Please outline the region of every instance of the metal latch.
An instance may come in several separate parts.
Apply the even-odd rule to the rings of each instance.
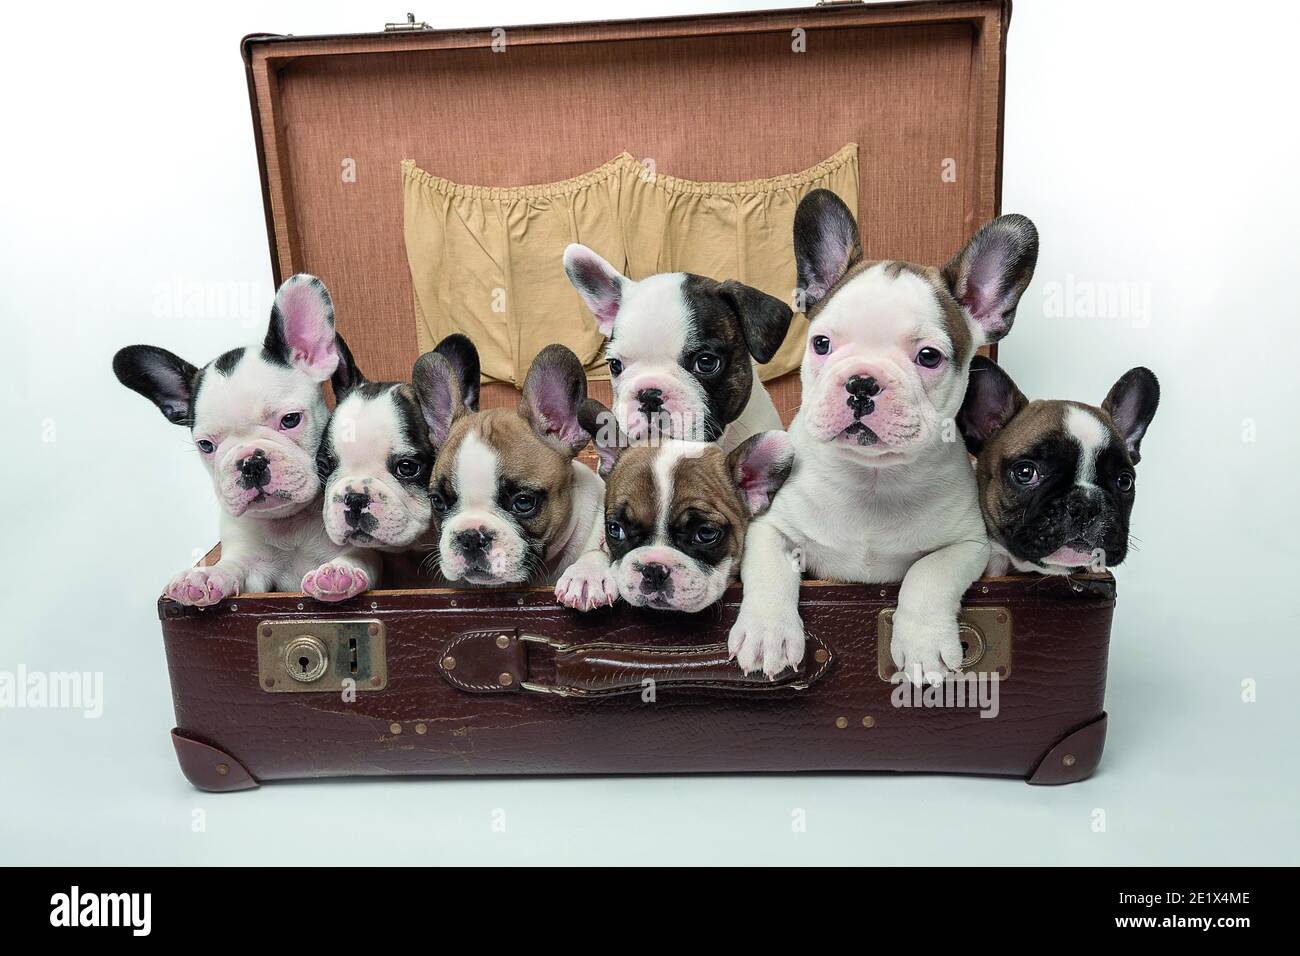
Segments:
[[[372,691],[384,689],[387,682],[385,627],[379,620],[286,620],[261,622],[258,626],[258,655],[259,681],[263,691],[277,693],[310,692]]]
[[[408,12],[406,16],[407,18],[405,22],[394,22],[386,23],[384,27],[384,32],[398,32],[431,30],[433,29],[427,22],[421,21],[416,21],[414,14]]]
[[[998,674],[1002,680],[1010,676],[1012,661],[1012,623],[1010,609],[1001,607],[972,607],[961,609],[958,619],[959,636],[963,649],[962,673],[987,674]],[[878,676],[887,682],[897,671],[891,652],[891,641],[895,608],[886,608],[879,613],[877,621]]]

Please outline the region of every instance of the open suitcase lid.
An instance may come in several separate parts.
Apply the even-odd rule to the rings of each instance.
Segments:
[[[335,299],[340,330],[370,378],[405,380],[417,355],[412,286],[403,241],[400,162],[405,159],[450,180],[475,185],[510,186],[562,180],[595,168],[625,150],[675,177],[711,181],[759,179],[808,168],[852,142],[860,147],[860,222],[866,256],[944,263],[983,222],[999,213],[1005,37],[1011,8],[1006,0],[941,0],[882,4],[839,3],[796,9],[657,19],[461,30],[397,29],[380,33],[307,37],[250,35],[243,42],[275,281],[302,270],[322,276]],[[797,374],[768,384],[786,420],[799,403]],[[485,406],[514,399],[507,385],[484,390]]]

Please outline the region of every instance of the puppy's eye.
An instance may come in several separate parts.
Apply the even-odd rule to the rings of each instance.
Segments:
[[[616,376],[622,373],[624,366],[623,362],[616,358],[610,358],[607,362],[611,375]]]
[[[606,536],[608,540],[621,541],[626,537],[625,530],[619,522],[615,521],[608,521],[606,527]]]
[[[918,365],[928,369],[933,369],[938,367],[943,362],[943,355],[939,350],[932,347],[924,347],[917,354],[915,360]]]
[[[717,543],[721,538],[723,533],[720,527],[705,524],[696,529],[693,538],[695,543],[702,545],[712,545]]]
[[[533,514],[538,508],[538,500],[536,495],[528,492],[518,492],[510,499],[510,509],[516,515],[522,517],[527,517]]]
[[[1027,487],[1036,483],[1040,479],[1040,474],[1035,463],[1029,460],[1021,460],[1012,464],[1009,472],[1012,479],[1016,484]]]
[[[825,355],[829,353],[831,349],[831,343],[829,337],[822,335],[817,335],[812,340],[812,347],[814,352],[819,355]]]
[[[413,478],[419,474],[421,467],[420,462],[410,458],[403,458],[395,462],[393,468],[394,475],[399,478]]]
[[[1133,473],[1126,471],[1119,473],[1116,477],[1115,482],[1116,486],[1121,493],[1128,493],[1133,490],[1135,482],[1135,477]]]
[[[696,373],[706,377],[714,375],[720,370],[722,363],[720,357],[712,353],[702,353],[696,357],[693,367]]]
[[[431,506],[436,513],[444,516],[449,509],[448,503],[444,496],[438,493],[433,493],[430,497]]]
[[[205,439],[200,439],[196,441],[196,445],[203,454],[212,454],[215,450],[215,445],[211,440]]]
[[[283,430],[291,430],[299,425],[302,420],[302,413],[295,412],[284,415],[280,421],[280,428]]]

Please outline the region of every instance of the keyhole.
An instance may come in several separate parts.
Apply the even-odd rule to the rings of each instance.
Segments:
[[[961,646],[963,654],[963,659],[969,655],[969,644],[965,641],[961,641]]]
[[[298,661],[301,671],[305,674],[308,670],[309,664],[309,660],[305,656],[299,658]]]

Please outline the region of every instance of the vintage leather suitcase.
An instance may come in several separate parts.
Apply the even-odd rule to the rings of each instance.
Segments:
[[[889,682],[888,632],[898,588],[806,582],[800,600],[810,642],[802,669],[773,681],[744,676],[726,657],[725,640],[741,596],[734,586],[719,605],[695,615],[672,615],[618,606],[583,615],[557,606],[548,590],[429,590],[408,578],[340,605],[322,605],[300,594],[248,594],[203,610],[158,603],[177,714],[173,740],[183,772],[200,789],[238,790],[276,779],[321,776],[762,771],[932,771],[1006,775],[1049,784],[1084,779],[1099,763],[1105,733],[1104,688],[1115,582],[1107,573],[1064,578],[1013,577],[981,580],[968,592],[962,616],[969,671],[998,696],[932,707]],[[678,176],[700,180],[746,180],[809,167],[851,141],[861,144],[860,220],[866,254],[941,262],[999,208],[1001,124],[1008,3],[980,1],[837,5],[733,15],[445,32],[411,26],[374,34],[321,37],[248,36],[243,44],[276,280],[302,270],[322,276],[334,295],[341,330],[371,378],[405,378],[416,355],[411,286],[403,245],[399,161],[408,158],[457,182],[499,185],[554,181],[594,168],[625,149]],[[797,374],[770,384],[787,421],[798,405]],[[514,401],[511,388],[486,387],[484,405]]]

